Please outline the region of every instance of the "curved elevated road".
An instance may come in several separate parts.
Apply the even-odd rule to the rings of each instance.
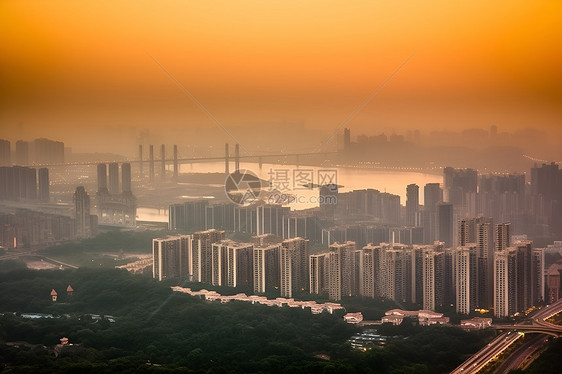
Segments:
[[[562,312],[562,299],[533,314],[529,319],[528,324],[520,323],[512,325],[504,324],[494,325],[491,327],[500,330],[511,330],[508,332],[504,332],[498,336],[487,345],[450,373],[457,374],[476,373],[480,370],[522,336],[519,332],[523,332],[547,334],[557,337],[562,336],[562,326],[555,325],[547,322],[545,320],[561,312]]]

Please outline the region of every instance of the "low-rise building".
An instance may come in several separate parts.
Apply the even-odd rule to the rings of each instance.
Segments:
[[[444,317],[443,314],[428,310],[409,311],[398,309],[393,309],[386,312],[384,317],[381,320],[382,323],[391,323],[394,325],[399,325],[403,322],[404,318],[412,318],[417,320],[420,325],[425,326],[433,325],[438,324],[449,324],[449,317]]]
[[[356,312],[358,313],[347,313],[344,317],[345,322],[352,324],[357,324],[363,321],[363,316],[361,312]]]
[[[275,299],[269,299],[264,296],[252,295],[248,295],[241,293],[234,295],[222,295],[214,291],[203,289],[199,291],[193,291],[189,288],[183,288],[175,285],[172,290],[177,292],[186,293],[192,296],[198,296],[207,301],[213,301],[217,300],[223,303],[227,303],[233,300],[249,302],[253,304],[260,304],[270,306],[298,308],[305,309],[310,308],[311,313],[316,314],[320,314],[325,311],[331,314],[337,310],[345,310],[342,305],[335,303],[318,303],[315,301],[300,301],[289,298],[280,297]]]
[[[461,328],[468,330],[475,330],[484,329],[491,326],[492,324],[492,318],[475,317],[471,319],[461,320]]]

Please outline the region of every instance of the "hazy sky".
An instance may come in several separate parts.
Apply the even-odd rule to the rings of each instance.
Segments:
[[[108,136],[109,129],[121,129],[121,136],[136,137],[143,128],[154,134],[164,134],[166,129],[184,131],[216,128],[214,124],[175,84],[149,56],[153,56],[227,128],[289,121],[330,132],[410,57],[412,57],[349,124],[356,133],[411,129],[459,129],[496,125],[502,130],[530,127],[559,132],[562,125],[562,1],[527,0],[450,2],[446,1],[186,1],[59,1],[0,1],[0,64],[1,68],[0,137],[12,139],[50,136],[79,147]],[[86,126],[97,130],[95,136]],[[89,134],[80,140],[78,134]]]

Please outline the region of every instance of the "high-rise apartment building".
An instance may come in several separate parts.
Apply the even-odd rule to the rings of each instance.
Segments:
[[[214,228],[214,229],[230,231],[235,231],[234,224],[235,204],[231,203],[218,203],[214,204],[205,206],[205,214],[204,218],[205,220],[204,229],[206,230]]]
[[[356,244],[349,241],[345,243],[335,243],[329,246],[328,267],[328,278],[329,282],[328,289],[329,298],[333,300],[340,300],[344,296],[351,296],[355,293],[354,286],[355,270],[353,264],[353,257],[356,250]]]
[[[502,223],[496,225],[495,234],[495,251],[502,251],[509,247],[510,247],[510,229],[511,223]]]
[[[283,238],[284,229],[283,231],[283,224],[284,216],[288,216],[290,212],[290,207],[285,207],[279,204],[264,204],[256,206],[257,224],[257,235],[266,234],[270,233]]]
[[[512,315],[517,312],[523,311],[537,304],[544,299],[544,254],[542,249],[532,249],[532,241],[518,241],[512,246],[500,251],[496,251],[494,255],[494,314],[498,317],[504,317]]]
[[[319,199],[320,211],[323,216],[327,218],[333,218],[335,213],[338,208],[339,202],[339,188],[335,181],[329,181],[329,183],[323,184],[319,186]]]
[[[17,166],[12,167],[0,167],[0,200],[9,200],[14,201],[32,199],[37,199],[37,171],[33,168]]]
[[[98,190],[98,194],[104,193],[108,193],[107,176],[107,165],[105,164],[98,164],[97,167],[97,174]]]
[[[320,242],[322,237],[322,228],[319,217],[314,213],[298,211],[293,211],[284,217],[283,238],[288,238],[303,237],[315,242]]]
[[[253,235],[257,235],[258,229],[257,211],[254,205],[246,206],[235,205],[234,210],[234,231]]]
[[[476,242],[477,244],[478,271],[478,306],[481,308],[491,308],[493,305],[494,269],[494,228],[492,218],[480,218],[477,222],[476,228],[477,234]]]
[[[459,247],[454,251],[454,269],[456,300],[456,309],[457,313],[468,314],[477,307],[478,282],[477,263],[477,245],[472,243],[465,246]]]
[[[293,274],[292,274],[294,270],[293,265],[293,255],[292,250],[283,245],[280,249],[280,271],[279,269],[280,277],[280,293],[282,297],[292,297],[293,289]]]
[[[516,193],[523,197],[525,190],[525,174],[491,174],[487,175],[480,175],[479,188],[478,192],[482,193],[501,194],[507,192]]]
[[[535,269],[533,265],[533,255],[532,242],[528,241],[522,241],[514,244],[516,260],[516,300],[515,307],[517,311],[523,311],[534,305],[536,288],[536,278],[534,275]]]
[[[37,199],[37,173],[36,169],[32,168],[22,167],[19,171],[20,179],[19,184],[20,199]],[[19,167],[15,167],[16,169]]]
[[[438,183],[429,183],[424,186],[424,206],[423,211],[420,212],[420,223],[423,228],[424,236],[423,243],[430,244],[437,240],[438,240],[438,219],[437,204],[443,201],[443,191]]]
[[[24,141],[19,139],[16,143],[16,156],[15,160],[17,165],[21,166],[25,166],[29,164],[29,159],[30,151],[29,142]]]
[[[458,233],[457,237],[458,241],[457,246],[464,246],[468,243],[476,243],[476,239],[477,235],[476,231],[477,219],[473,218],[463,218],[458,221]]]
[[[345,254],[338,250],[331,250],[328,253],[328,293],[329,299],[334,300],[341,300],[342,296],[342,281],[344,262],[344,258]]]
[[[0,166],[11,166],[11,146],[10,141],[2,139],[0,139]]]
[[[514,304],[515,294],[514,290],[515,286],[514,278],[515,274],[515,264],[514,257],[506,250],[494,252],[494,315],[497,317],[505,317],[515,313],[515,306]]]
[[[329,253],[321,253],[319,254],[310,255],[309,259],[309,263],[310,285],[309,284],[310,293],[315,294],[322,294],[328,292],[329,282]]]
[[[540,167],[536,166],[531,169],[531,193],[534,203],[533,212],[537,219],[543,221],[545,218],[548,223],[549,231],[558,236],[562,235],[562,171],[555,162],[550,164],[544,164]]]
[[[110,163],[109,165],[108,172],[109,180],[108,178],[109,183],[108,185],[109,193],[112,194],[116,195],[120,193],[119,184],[119,164],[117,163]]]
[[[59,164],[64,163],[64,143],[62,142],[50,140],[43,138],[33,140],[34,164]]]
[[[553,162],[550,164],[544,164],[540,167],[537,165],[531,169],[531,195],[542,195],[548,200],[560,200],[562,197],[562,172],[557,164]]]
[[[50,199],[50,189],[49,170],[46,168],[40,168],[38,171],[38,184],[39,200],[43,202],[48,202]]]
[[[211,277],[213,285],[235,287],[245,287],[253,289],[253,275],[254,271],[253,260],[253,245],[250,243],[242,243],[229,240],[224,240],[212,244],[212,256]]]
[[[443,191],[441,188],[439,183],[429,183],[424,186],[424,208],[427,210],[435,209],[439,202],[443,201]]]
[[[169,230],[201,230],[205,228],[206,216],[206,208],[208,204],[208,200],[198,200],[196,201],[191,201],[180,204],[174,204],[169,206]]]
[[[477,187],[478,175],[476,170],[472,169],[455,169],[451,167],[446,167],[444,170],[444,201],[448,202],[457,207],[461,207],[465,205],[466,201],[466,193],[477,193]]]
[[[414,253],[411,247],[402,244],[396,243],[389,245],[385,243],[380,245],[383,247],[381,263],[382,291],[382,296],[400,302],[413,302],[415,282],[415,271],[413,271],[414,262],[413,255]]]
[[[436,255],[438,255],[431,246],[429,246],[422,249],[422,288],[423,292],[422,303],[424,310],[435,310],[438,300],[436,293],[438,290],[436,278],[440,275],[436,270],[438,264],[436,260]]]
[[[373,298],[376,296],[375,288],[375,284],[378,277],[379,267],[380,269],[379,258],[376,246],[370,244],[363,247],[359,252],[360,254],[358,268],[357,270],[359,274],[359,294],[364,297]]]
[[[307,290],[309,286],[308,265],[308,252],[309,240],[298,237],[297,238],[287,239],[281,243],[280,260],[280,282],[281,296],[286,297],[292,297],[293,292],[301,292]]]
[[[493,303],[493,254],[494,248],[493,223],[491,218],[479,217],[475,218],[465,218],[458,221],[458,246],[466,246],[474,242],[477,246],[477,251],[476,256],[477,260],[477,277],[478,287],[475,306],[483,308],[491,307]]]
[[[444,264],[442,273],[443,275],[443,304],[451,306],[455,305],[456,301],[455,276],[454,268],[455,260],[455,253],[456,249],[452,248],[446,248],[442,247],[443,257],[443,262]]]
[[[446,247],[451,247],[454,245],[453,242],[453,204],[447,203],[439,203],[437,207],[438,209],[438,239],[440,242],[444,242]]]
[[[153,239],[152,247],[153,255],[153,278],[157,279],[160,281],[164,279],[177,278],[182,280],[188,278],[189,274],[189,268],[191,253],[192,237],[189,235],[178,235],[165,238],[159,238]]]
[[[546,300],[546,283],[545,285],[546,276],[545,253],[544,248],[532,248],[532,255],[533,257],[532,262],[533,270],[532,268],[533,286],[533,305],[537,305],[537,304]]]
[[[212,229],[210,230],[195,232],[192,237],[193,242],[192,245],[192,279],[197,282],[212,283],[212,244],[217,243],[225,239],[225,232]]]
[[[268,244],[264,243],[258,245],[254,245],[253,254],[253,282],[254,292],[259,293],[264,293],[271,290],[279,289],[280,285],[280,257],[281,245],[277,243],[272,243]]]
[[[91,228],[90,205],[90,198],[88,194],[83,186],[78,186],[75,192],[73,197],[73,201],[75,205],[75,210],[76,228],[77,236],[83,238],[91,236]]]
[[[132,189],[131,188],[131,164],[129,163],[124,163],[121,165],[122,175],[122,191],[124,194],[131,193]]]
[[[409,226],[419,226],[420,222],[419,221],[419,186],[415,184],[411,184],[407,186],[406,201],[406,224]]]
[[[26,209],[18,208],[13,212],[8,212],[0,213],[0,245],[6,249],[19,248],[35,248],[53,245],[62,242],[76,239],[76,220],[72,217],[64,215],[33,211]]]

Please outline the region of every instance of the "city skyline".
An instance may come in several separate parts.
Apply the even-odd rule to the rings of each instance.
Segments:
[[[289,0],[144,1],[0,0],[0,355],[1,367],[9,371],[52,372],[56,371],[230,373],[395,373],[400,372],[457,373],[498,372],[555,373],[562,350],[562,80],[562,2],[550,0],[454,3],[449,1]]]
[[[289,2],[268,4],[252,1],[211,4],[166,3],[159,7],[124,1],[115,6],[58,1],[46,3],[2,2],[2,89],[0,117],[3,138],[57,137],[79,149],[91,143],[108,143],[101,133],[110,134],[116,141],[148,134],[166,139],[173,133],[192,136],[202,133],[218,134],[223,140],[230,140],[176,83],[183,85],[232,135],[245,134],[240,128],[249,127],[256,131],[245,141],[250,145],[269,126],[287,123],[289,128],[307,127],[321,133],[317,143],[330,134],[363,103],[367,104],[349,122],[355,133],[404,132],[415,129],[460,131],[467,128],[487,128],[492,125],[510,131],[532,128],[560,135],[560,82],[557,68],[562,62],[556,46],[561,44],[560,3],[544,1],[455,4],[439,1],[405,7],[395,3],[358,1],[351,5],[341,2],[312,2],[305,5]],[[95,27],[103,19],[103,28]]]

